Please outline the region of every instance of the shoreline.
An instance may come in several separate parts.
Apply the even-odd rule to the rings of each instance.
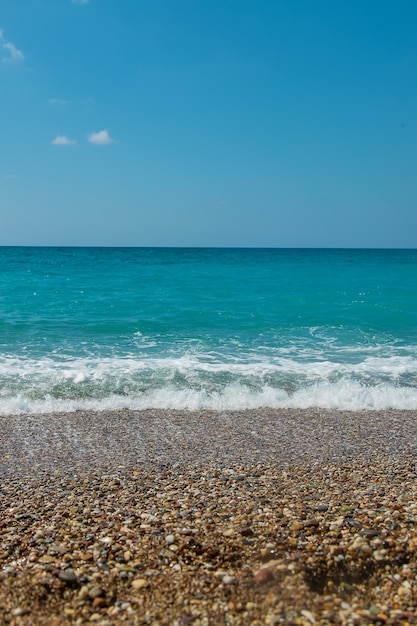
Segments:
[[[307,625],[417,624],[417,411],[265,410],[229,412],[133,411],[10,416],[0,418],[0,623],[20,626],[69,624],[115,626],[120,624],[185,625]]]
[[[408,457],[417,452],[417,411],[407,410],[350,411],[326,409],[266,409],[239,411],[122,410],[114,411],[77,411],[72,413],[28,414],[0,417],[1,432],[0,445],[0,472],[35,473],[39,471],[80,467],[85,471],[89,468],[95,470],[134,466],[154,467],[160,464],[192,463],[201,464],[215,463],[219,466],[260,463],[272,463],[284,466],[316,461],[341,462],[357,458],[369,458],[375,454],[389,456],[402,455]]]

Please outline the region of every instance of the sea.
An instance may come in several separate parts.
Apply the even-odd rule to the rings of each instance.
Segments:
[[[80,410],[163,409],[232,411],[260,408],[398,409],[417,409],[417,250],[319,249],[0,247],[0,414],[66,412]]]

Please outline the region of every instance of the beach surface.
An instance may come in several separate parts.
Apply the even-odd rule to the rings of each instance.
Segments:
[[[0,623],[22,625],[53,624],[161,624],[207,626],[213,624],[417,624],[417,412],[396,410],[348,412],[317,409],[295,410],[266,409],[228,412],[151,410],[8,416],[0,418]]]

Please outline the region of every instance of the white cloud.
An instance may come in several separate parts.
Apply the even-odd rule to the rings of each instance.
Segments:
[[[91,133],[88,137],[88,141],[93,144],[100,145],[106,145],[114,143],[114,141],[109,135],[108,131],[107,130],[103,130],[96,133]]]
[[[11,180],[16,178],[16,175],[11,173],[7,173],[3,175],[3,178],[7,180]]]
[[[75,145],[77,142],[74,140],[72,140],[65,136],[58,135],[58,136],[54,138],[51,142],[52,145],[58,145],[62,146],[71,145]]]
[[[16,62],[23,61],[25,57],[22,51],[16,48],[13,43],[6,41],[4,34],[2,30],[0,30],[0,45],[3,50],[9,55],[3,58],[3,62]]]
[[[62,99],[56,98],[54,98],[49,100],[49,104],[52,105],[65,105],[70,103],[70,101]]]
[[[73,3],[79,4],[83,5],[81,4],[88,4],[89,0],[72,0]]]

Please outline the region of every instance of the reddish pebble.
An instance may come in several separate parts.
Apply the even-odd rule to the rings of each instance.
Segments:
[[[269,567],[265,567],[260,570],[255,574],[254,579],[255,583],[258,584],[264,584],[274,579],[274,571],[273,569]]]

